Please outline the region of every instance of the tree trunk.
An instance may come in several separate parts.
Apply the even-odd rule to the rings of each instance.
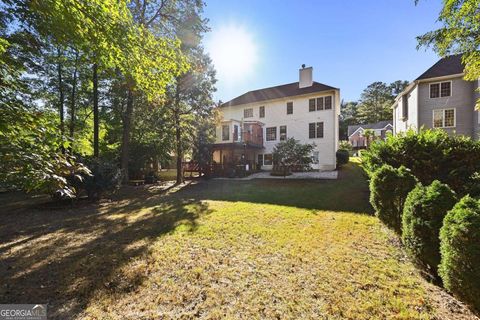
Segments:
[[[127,183],[129,179],[128,169],[129,159],[129,145],[130,139],[131,125],[133,113],[133,91],[129,88],[127,92],[127,100],[126,111],[123,117],[123,132],[122,139],[121,162],[121,168],[124,173],[124,183]]]
[[[181,138],[180,117],[179,111],[177,107],[178,106],[178,102],[176,102],[175,110],[174,114],[175,126],[176,151],[177,157],[177,163],[176,167],[177,171],[176,180],[176,184],[181,184],[184,182],[183,171],[183,151]]]
[[[98,66],[95,62],[93,65],[93,110],[94,122],[93,124],[94,128],[93,143],[94,153],[94,157],[97,158],[99,157],[99,121],[98,98],[98,77],[97,72]]]
[[[63,89],[62,70],[62,65],[60,61],[61,53],[60,49],[57,49],[58,60],[57,65],[58,79],[59,101],[59,106],[60,126],[60,130],[62,138],[63,141],[63,139],[65,127],[64,126],[64,93]],[[63,144],[61,148],[64,154],[65,150],[63,146]]]
[[[76,107],[76,97],[77,75],[78,71],[77,69],[78,55],[78,51],[75,56],[75,63],[73,76],[72,85],[71,95],[70,116],[70,123],[69,132],[72,143],[73,143],[75,127]],[[70,152],[72,152],[73,146],[70,147]]]

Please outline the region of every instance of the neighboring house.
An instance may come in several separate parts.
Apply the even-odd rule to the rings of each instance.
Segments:
[[[249,168],[259,168],[270,170],[273,164],[272,151],[276,144],[291,136],[302,143],[316,143],[312,156],[314,160],[313,169],[332,170],[336,168],[336,158],[335,154],[338,146],[338,119],[340,103],[340,93],[339,89],[313,81],[313,68],[303,66],[299,71],[299,82],[282,85],[248,92],[223,104],[219,108],[222,119],[216,130],[216,140],[213,146],[213,159],[217,164],[226,165],[233,165],[247,163]]]
[[[440,60],[415,80],[397,97],[393,106],[394,126],[394,133],[404,132],[410,128],[417,131],[422,127],[429,128],[441,128],[451,134],[458,134],[478,139],[479,133],[479,113],[475,109],[476,100],[480,97],[476,90],[479,86],[479,81],[463,81],[464,69],[461,60],[461,55],[454,55]]]
[[[388,132],[393,132],[393,128],[392,121],[386,120],[387,121],[382,121],[375,123],[348,126],[348,138],[351,145],[355,148],[365,148],[367,145],[366,139],[363,132],[367,129],[371,129],[373,131],[374,135],[373,139],[385,139]]]

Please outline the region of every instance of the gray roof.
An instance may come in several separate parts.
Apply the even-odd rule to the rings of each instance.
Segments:
[[[439,77],[463,73],[464,71],[464,66],[461,61],[462,55],[458,53],[457,55],[453,55],[443,58],[438,61],[431,67],[416,79],[417,80]]]
[[[389,124],[393,126],[392,121],[390,120],[386,120],[384,121],[380,121],[376,123],[363,124],[357,125],[352,125],[348,126],[348,136],[351,136],[357,129],[361,127],[363,129],[382,129],[386,127]]]
[[[295,82],[289,84],[281,85],[273,87],[250,91],[231,100],[221,105],[221,107],[232,106],[256,102],[260,102],[275,99],[288,97],[301,95],[306,94],[319,92],[326,91],[338,90],[338,89],[327,85],[316,82],[313,82],[312,86],[309,87],[299,88],[299,82]]]

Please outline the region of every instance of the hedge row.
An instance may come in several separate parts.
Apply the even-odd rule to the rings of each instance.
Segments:
[[[480,183],[478,172],[480,172],[480,142],[461,136],[450,136],[442,130],[421,130],[418,134],[411,130],[403,134],[387,137],[386,141],[375,141],[362,154],[362,166],[369,177],[385,163],[395,168],[402,166],[408,168],[411,172],[423,185],[430,185],[434,180],[438,180],[449,185],[458,195],[480,195]]]
[[[437,269],[441,259],[440,254],[440,244],[439,233],[443,224],[443,220],[447,213],[454,205],[456,201],[456,195],[448,186],[436,180],[429,186],[423,186],[419,183],[408,195],[403,209],[402,230],[402,239],[407,251],[417,264],[421,265],[425,269],[434,277],[438,276]]]
[[[464,194],[478,194],[475,183],[480,171],[480,150],[477,142],[463,138],[449,137],[438,131],[425,131],[415,135],[410,132],[403,136],[391,137],[386,141],[373,144],[363,157],[363,165],[370,179],[370,201],[380,219],[388,226],[401,235],[405,248],[416,264],[424,269],[436,279],[441,279],[446,289],[480,311],[480,201]],[[442,169],[447,169],[451,176],[446,176]],[[447,164],[447,159],[453,161],[455,165]],[[418,152],[418,159],[410,152]],[[472,163],[476,158],[477,164]]]

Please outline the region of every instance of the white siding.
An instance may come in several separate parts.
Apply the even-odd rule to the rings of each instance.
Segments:
[[[313,165],[314,169],[327,170],[333,170],[336,166],[336,158],[335,154],[338,146],[338,119],[340,99],[339,90],[334,91],[325,92],[281,99],[220,108],[223,120],[254,121],[259,121],[263,123],[264,149],[258,153],[267,154],[272,153],[274,146],[280,142],[279,126],[287,125],[287,137],[293,137],[303,143],[316,143],[315,150],[319,152],[319,165]],[[309,99],[325,96],[332,96],[333,109],[329,110],[322,110],[309,112]],[[324,137],[319,139],[309,139],[309,124],[314,122],[324,122]],[[266,141],[265,127],[277,127],[277,141]],[[254,118],[243,119],[243,109],[253,107]],[[217,138],[216,143],[222,143],[221,138],[221,125],[217,127]],[[293,102],[293,114],[287,114],[287,102]],[[265,106],[265,118],[259,118],[259,106]],[[268,170],[272,166],[263,166],[263,168]]]
[[[402,119],[403,113],[403,105],[402,98],[398,102],[397,106],[394,110],[394,123],[395,131],[394,129],[395,134],[409,130],[407,129],[411,129],[418,130],[418,86],[415,86],[413,90],[412,90],[407,94],[408,104],[408,119]]]

